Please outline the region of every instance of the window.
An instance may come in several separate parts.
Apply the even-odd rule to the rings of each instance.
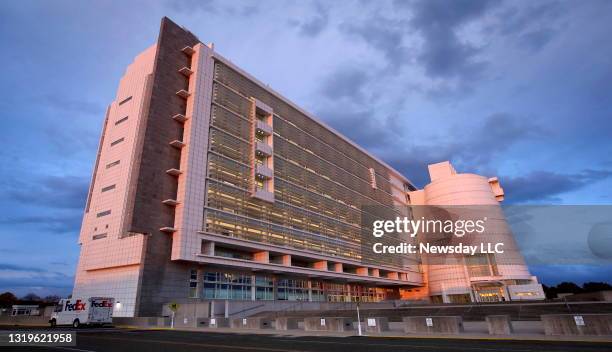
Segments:
[[[104,212],[97,213],[97,216],[98,218],[101,217],[111,214],[111,210],[106,210],[108,211],[102,211]]]
[[[105,192],[110,190],[115,189],[116,185],[114,184],[109,186],[108,186],[101,189],[101,192]]]
[[[204,298],[251,300],[251,274],[242,274],[223,272],[207,272],[204,276]]]
[[[277,300],[303,301],[308,301],[308,280],[286,279],[281,279],[278,281],[277,294]]]
[[[274,300],[273,289],[273,280],[271,276],[256,276],[255,281],[256,290],[255,297],[256,300]]]
[[[115,125],[118,125],[124,122],[128,119],[128,116],[126,116],[122,118],[115,122]]]
[[[116,145],[124,141],[124,137],[123,137],[119,139],[114,141],[114,142],[111,143],[111,147]]]
[[[192,269],[190,270],[189,291],[189,298],[197,298],[198,279],[197,275],[197,271],[196,269]]]
[[[116,160],[118,161],[115,161],[106,165],[106,169],[108,169],[119,164],[120,162],[120,160]]]
[[[102,239],[107,237],[107,233],[103,233],[101,234],[97,234],[93,236],[92,235],[92,240],[95,240]]]
[[[121,101],[120,101],[118,105],[121,105],[131,100],[132,98],[132,96],[130,96],[126,98]]]

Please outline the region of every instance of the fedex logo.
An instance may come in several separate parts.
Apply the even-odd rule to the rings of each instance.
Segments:
[[[65,308],[64,310],[67,311],[74,311],[85,310],[86,307],[86,303],[82,302],[81,300],[77,300],[74,304],[71,304],[70,301],[66,301]]]
[[[91,303],[92,307],[99,307],[106,308],[110,308],[112,307],[112,303],[106,300],[101,300],[103,301],[92,301]]]

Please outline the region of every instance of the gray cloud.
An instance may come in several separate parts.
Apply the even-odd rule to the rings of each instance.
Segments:
[[[93,101],[72,99],[73,98],[58,94],[48,94],[34,99],[39,100],[41,105],[55,110],[76,113],[76,115],[66,116],[66,118],[72,119],[76,116],[76,117],[84,115],[93,115],[97,117],[104,115],[104,107]]]
[[[377,124],[370,128],[366,125],[367,132],[351,132],[351,126],[348,122],[339,128],[354,136],[358,142],[376,151],[379,156],[410,179],[418,186],[422,186],[430,181],[426,165],[447,160],[451,160],[459,170],[484,173],[492,172],[491,164],[501,153],[505,152],[514,145],[545,136],[547,132],[539,126],[534,124],[527,120],[522,120],[508,114],[494,114],[485,118],[479,128],[467,132],[459,126],[452,128],[449,135],[441,135],[432,139],[440,142],[433,145],[426,145],[410,140],[406,140],[389,134],[394,130],[384,123],[377,129]]]
[[[348,36],[360,38],[376,49],[383,53],[389,65],[393,68],[398,68],[409,62],[409,53],[403,42],[403,37],[407,26],[405,22],[382,17],[376,14],[373,19],[361,23],[345,22],[340,26],[340,30]]]
[[[38,215],[31,215],[21,216],[17,215],[0,218],[0,223],[6,227],[10,227],[14,226],[22,229],[31,228],[39,232],[48,232],[52,234],[68,234],[73,235],[79,232],[82,218],[82,212],[77,212],[75,211],[64,214]]]
[[[315,37],[321,33],[324,29],[328,27],[329,23],[329,9],[323,6],[320,2],[316,2],[314,8],[314,14],[308,18],[304,20],[297,20],[293,19],[288,22],[291,26],[296,27],[301,35],[309,37]]]
[[[556,31],[552,29],[548,28],[542,28],[525,33],[521,35],[519,39],[522,46],[528,49],[533,52],[540,50],[554,38]]]
[[[0,263],[0,292],[11,291],[18,295],[22,295],[31,292],[42,293],[43,295],[50,294],[57,294],[64,295],[70,292],[74,281],[74,277],[55,271],[51,271],[38,267],[24,266],[5,263]]]
[[[540,1],[518,6],[510,6],[505,8],[497,14],[497,21],[495,27],[489,29],[494,30],[504,36],[511,37],[513,36],[517,38],[517,43],[523,48],[532,52],[536,52],[552,41],[559,31],[560,21],[565,11],[563,2],[558,1]]]
[[[487,64],[483,61],[476,59],[479,49],[459,39],[456,32],[463,25],[482,16],[495,5],[500,2],[493,0],[482,0],[478,1],[470,0],[447,1],[441,0],[423,0],[415,2],[413,7],[414,15],[410,23],[422,34],[424,40],[423,47],[418,59],[425,69],[427,74],[432,77],[474,77],[480,74]]]
[[[321,86],[321,92],[326,99],[334,100],[339,99],[346,98],[355,103],[359,103],[364,97],[364,89],[370,78],[367,72],[362,69],[354,67],[342,67],[330,75],[328,75]]]
[[[90,181],[89,178],[72,176],[47,176],[39,178],[32,178],[24,181],[20,180],[15,180],[9,183],[5,183],[3,187],[5,192],[14,200],[33,206],[42,206],[56,208],[79,209],[83,209]]]
[[[213,15],[244,16],[248,16],[259,12],[259,7],[256,5],[247,1],[228,2],[215,0],[183,0],[179,1],[167,1],[166,4],[169,8],[180,13],[189,13],[200,12]]]
[[[543,23],[551,23],[564,13],[563,3],[559,1],[540,1],[529,3],[520,3],[520,5],[509,6],[503,9],[497,14],[499,21],[495,26],[501,34],[508,35],[517,34],[534,25],[539,25]]]
[[[558,196],[567,192],[577,190],[590,184],[596,182],[612,177],[612,170],[600,170],[586,169],[579,173],[569,174],[564,174],[547,171],[533,171],[523,176],[513,177],[503,177],[503,186],[506,192],[509,203],[537,201],[542,201],[559,202]]]

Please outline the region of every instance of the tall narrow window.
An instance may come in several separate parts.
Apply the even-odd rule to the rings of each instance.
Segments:
[[[198,286],[198,279],[197,270],[195,269],[191,269],[190,271],[189,286],[189,298],[197,298],[198,296],[197,292]]]
[[[104,192],[105,192],[109,191],[113,189],[115,189],[116,185],[114,184],[109,186],[108,186],[101,189],[102,194]]]
[[[97,213],[97,217],[99,218],[100,217],[106,216],[110,214],[111,214],[111,210],[106,210],[108,211],[102,211],[104,212]]]
[[[127,119],[128,121],[128,116],[126,116],[120,119],[115,122],[115,125],[118,125],[126,121]]]
[[[125,138],[123,137],[119,139],[114,141],[114,142],[111,143],[111,146],[114,146],[124,141]]]
[[[120,160],[116,160],[118,161],[115,161],[106,165],[106,169],[108,169],[119,164],[120,162]]]
[[[105,238],[107,237],[107,233],[103,233],[101,234],[97,234],[92,236],[92,240],[96,240]]]

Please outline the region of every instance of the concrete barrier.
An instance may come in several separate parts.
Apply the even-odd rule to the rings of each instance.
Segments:
[[[169,327],[171,324],[171,318],[167,317],[113,317],[113,325],[118,326],[133,326],[145,328],[156,327]],[[175,326],[177,322],[175,319]]]
[[[427,334],[458,334],[464,331],[462,319],[460,316],[419,316],[417,317],[403,317],[404,329],[406,333]]]
[[[388,318],[384,317],[369,317],[364,319],[364,322],[362,322],[362,326],[366,325],[365,326],[365,331],[371,333],[378,333],[389,330],[389,325]]]
[[[487,323],[488,331],[490,335],[509,335],[513,333],[512,323],[509,315],[490,315],[485,318]]]
[[[612,335],[612,314],[552,314],[548,315],[542,315],[541,318],[546,336],[547,335]]]
[[[230,327],[230,323],[229,318],[197,318],[197,325],[198,327],[202,327],[219,328]]]
[[[275,326],[276,330],[289,330],[298,329],[298,324],[299,320],[297,318],[283,317],[277,317],[275,321]]]
[[[255,329],[267,329],[272,328],[272,320],[268,318],[259,318],[235,318],[231,319],[230,324],[231,328]]]
[[[308,317],[304,319],[304,330],[309,331],[321,331],[340,332],[349,331],[353,330],[352,322],[352,318],[346,317]]]

